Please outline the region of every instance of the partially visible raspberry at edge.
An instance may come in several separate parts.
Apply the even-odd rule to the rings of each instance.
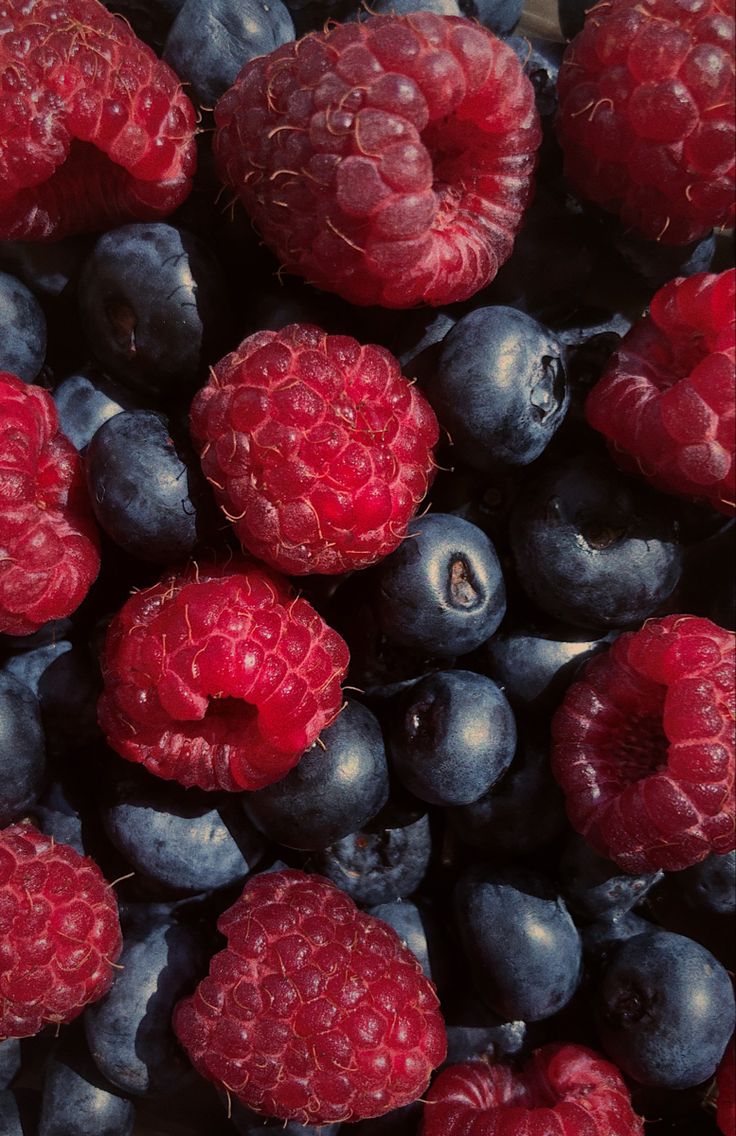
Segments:
[[[100,563],[97,532],[83,474],[79,453],[59,429],[56,407],[50,395],[38,386],[26,384],[16,377],[0,371],[0,633],[28,636],[48,621],[70,615],[81,603],[98,573]]]
[[[533,89],[513,50],[476,22],[422,11],[330,26],[249,62],[217,104],[214,149],[221,178],[241,199],[263,237],[287,270],[356,304],[403,308],[425,303],[438,305],[469,298],[492,279],[509,254],[532,190],[532,177],[541,135]]]
[[[127,23],[95,0],[0,0],[0,240],[57,240],[74,233],[100,230],[132,220],[154,219],[171,213],[188,195],[195,166],[195,111],[174,72],[137,38]]]
[[[686,869],[712,853],[726,854],[736,848],[734,783],[736,775],[734,720],[736,716],[736,636],[706,619],[682,614],[648,620],[639,631],[621,635],[609,650],[591,660],[565,696],[552,721],[552,769],[565,794],[569,820],[598,853],[632,874]]]
[[[295,596],[287,582],[262,566],[236,561],[227,567],[195,564],[130,597],[109,627],[101,661],[104,684],[97,717],[112,749],[158,776],[204,790],[257,790],[283,777],[335,717],[342,706],[341,682],[348,667],[348,648],[305,599]]]

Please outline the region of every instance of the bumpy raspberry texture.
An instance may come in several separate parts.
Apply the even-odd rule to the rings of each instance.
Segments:
[[[265,240],[288,270],[355,303],[404,308],[424,302],[435,305],[468,298],[490,281],[509,254],[530,194],[540,131],[532,87],[513,51],[481,26],[464,19],[418,12],[403,16],[380,16],[315,32],[248,63],[216,106],[215,154],[221,178],[240,197]]]
[[[393,551],[406,535],[408,523],[427,490],[439,428],[429,402],[402,376],[397,360],[381,346],[363,346],[348,336],[328,335],[314,326],[293,324],[278,332],[262,331],[251,336],[213,369],[210,381],[194,399],[191,414],[192,435],[201,455],[202,467],[244,548],[270,565],[289,574],[334,573],[365,567]]]
[[[72,233],[102,229],[131,220],[151,219],[171,213],[188,194],[195,165],[195,112],[174,72],[140,41],[122,18],[113,15],[97,0],[0,0],[0,239],[57,240]]]
[[[59,430],[55,404],[47,391],[0,371],[0,632],[22,636],[35,632],[44,622],[70,615],[83,600],[99,569],[98,539],[78,452]]]
[[[735,181],[734,22],[732,0],[698,0],[697,4],[670,0],[604,0],[589,11],[582,31],[569,43],[559,74],[558,134],[565,156],[565,174],[583,196],[620,216],[624,224],[648,238],[671,244],[684,244],[706,235],[712,228],[732,223]]]
[[[131,597],[110,624],[102,658],[104,689],[98,707],[99,722],[114,750],[160,777],[209,790],[256,790],[283,777],[338,713],[342,704],[341,682],[348,667],[348,650],[342,639],[329,628],[306,600],[294,596],[286,582],[263,568],[244,562],[226,567],[194,565]]]
[[[716,1101],[718,1126],[723,1136],[736,1136],[736,1042],[732,1038],[721,1062],[716,1075],[717,1096]]]
[[[717,274],[700,274],[671,281],[653,296],[649,313],[629,331],[585,403],[588,422],[606,436],[613,456],[622,468],[642,475],[658,490],[698,499],[725,513],[736,514],[736,269]]]
[[[212,959],[209,976],[174,1010],[174,1028],[198,1071],[260,1113],[305,1124],[319,1124],[378,1116],[415,1100],[426,1089],[432,1070],[444,1059],[447,1041],[435,991],[416,959],[388,924],[360,912],[347,895],[323,878],[298,871],[285,870],[260,874],[247,884],[240,899],[220,917],[218,928],[227,938],[227,947]]]
[[[478,1061],[447,1067],[434,1082],[425,1105],[421,1136],[592,1136],[641,1136],[644,1122],[633,1112],[629,1092],[618,1069],[590,1049],[574,1044],[550,1044],[535,1052],[524,1067],[518,1070],[502,1064]]]
[[[123,946],[115,896],[93,860],[41,833],[26,821],[0,830],[0,1038],[33,1036],[46,1025],[70,1022],[87,1004],[102,997],[112,985],[115,962]]]
[[[685,869],[713,852],[724,854],[735,848],[734,799],[735,635],[706,619],[680,615],[648,620],[639,631],[622,635],[607,652],[592,659],[568,691],[552,722],[552,770],[564,790],[570,822],[598,852],[631,873]]]

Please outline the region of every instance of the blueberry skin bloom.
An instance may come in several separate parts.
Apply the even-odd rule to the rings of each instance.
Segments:
[[[548,882],[536,874],[520,868],[495,868],[477,866],[466,871],[457,884],[454,898],[456,923],[464,952],[471,966],[478,993],[493,1011],[505,1020],[538,1021],[549,1017],[566,1005],[577,989],[582,973],[582,946],[580,937],[564,903]]]
[[[596,1024],[602,1046],[615,1063],[633,1079],[644,1084],[669,1089],[684,1089],[701,1084],[714,1074],[736,1025],[734,994],[728,973],[704,947],[685,937],[664,930],[635,936],[623,942],[613,955],[597,986]]]
[[[494,546],[482,530],[468,521],[451,514],[431,513],[412,521],[410,533],[395,552],[386,557],[378,567],[371,584],[376,617],[382,632],[389,640],[444,658],[463,654],[473,650],[492,635],[500,623],[506,610],[506,591],[499,561]]]

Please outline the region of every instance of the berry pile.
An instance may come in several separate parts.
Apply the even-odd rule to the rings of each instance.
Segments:
[[[380,0],[374,12],[342,0],[0,0],[0,1134],[16,1136],[735,1136],[736,804],[736,328],[731,223],[734,192],[734,17],[722,0],[561,1],[550,39],[527,34],[539,15],[511,0]]]

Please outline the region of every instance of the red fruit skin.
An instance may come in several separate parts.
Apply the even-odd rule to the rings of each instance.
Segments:
[[[628,1090],[618,1069],[593,1051],[578,1044],[549,1044],[536,1051],[522,1069],[480,1060],[446,1068],[430,1088],[424,1110],[421,1136],[641,1136],[644,1122],[633,1111]]]
[[[558,136],[564,153],[565,176],[584,197],[619,215],[625,227],[666,244],[685,244],[705,236],[712,228],[733,224],[736,157],[733,136],[736,120],[734,93],[734,21],[732,0],[705,0],[696,4],[682,4],[667,0],[607,0],[590,9],[582,31],[568,44],[559,74]]]
[[[234,791],[260,789],[285,775],[338,713],[342,704],[341,682],[347,670],[348,650],[340,636],[328,627],[307,601],[294,595],[286,581],[256,564],[234,561],[227,567],[195,564],[130,597],[110,624],[101,660],[104,688],[98,706],[98,719],[111,747],[124,757],[142,765],[157,776],[204,789]]]
[[[733,1037],[722,1059],[716,1074],[716,1084],[717,1088],[716,1109],[717,1124],[723,1136],[736,1136],[736,1044]]]
[[[585,403],[588,422],[607,438],[612,455],[621,468],[641,475],[658,490],[699,500],[728,515],[736,514],[736,269],[717,274],[700,274],[670,281],[653,296],[649,313],[630,329]]]
[[[349,336],[329,335],[314,326],[293,324],[278,332],[264,331],[252,335],[213,369],[209,383],[194,397],[191,413],[192,437],[201,454],[202,468],[244,548],[273,567],[288,574],[337,573],[370,565],[394,550],[406,535],[408,525],[426,491],[434,465],[432,450],[440,431],[430,404],[402,374],[397,360],[386,350],[375,345],[362,346]]]
[[[266,242],[289,271],[356,304],[403,308],[423,303],[437,305],[468,298],[489,282],[509,255],[531,193],[536,152],[541,136],[533,89],[513,51],[480,25],[462,18],[415,12],[408,16],[380,16],[342,25],[331,25],[248,63],[216,106],[215,158],[221,178],[240,198]]]
[[[570,822],[598,852],[634,875],[658,870],[677,871],[697,863],[713,852],[724,854],[736,848],[734,787],[735,635],[700,617],[672,615],[647,621],[639,631],[621,635],[609,650],[592,659],[569,689],[552,720],[552,769],[564,792]]]
[[[174,1029],[198,1071],[260,1113],[311,1125],[375,1117],[413,1101],[425,1091],[432,1071],[445,1057],[447,1040],[435,990],[414,956],[385,922],[362,913],[345,893],[321,877],[290,869],[259,874],[247,884],[238,901],[220,917],[218,928],[227,938],[227,947],[212,959],[209,973],[192,996],[179,1003],[174,1012]]]
[[[57,240],[74,233],[104,229],[129,221],[159,218],[173,211],[188,195],[195,166],[195,111],[174,72],[137,38],[128,24],[95,0],[0,0],[0,136],[5,144],[0,150],[0,240]]]
[[[0,1042],[10,1037],[20,1038],[36,1034],[46,1025],[70,1022],[90,1003],[102,997],[113,983],[115,961],[123,948],[116,897],[93,860],[39,832],[32,824],[23,821],[0,830]]]
[[[38,386],[28,384],[5,372],[0,372],[0,633],[28,636],[48,621],[70,615],[84,599],[100,568],[98,535],[86,489],[80,456],[70,441],[59,431],[56,407],[50,395]]]

